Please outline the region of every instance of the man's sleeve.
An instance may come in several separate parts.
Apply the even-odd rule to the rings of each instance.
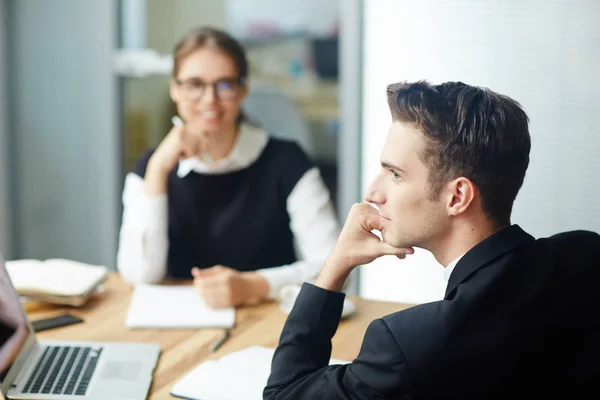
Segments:
[[[372,322],[366,332],[360,352],[357,358],[349,364],[328,366],[331,353],[331,339],[335,333],[340,320],[344,297],[343,293],[331,292],[305,283],[287,320],[282,332],[279,344],[273,357],[271,373],[263,393],[263,399],[368,399],[401,398],[408,392],[408,367],[398,346],[386,323],[380,319]]]

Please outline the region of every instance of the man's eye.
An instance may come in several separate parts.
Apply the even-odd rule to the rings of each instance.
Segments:
[[[393,174],[392,175],[393,180],[400,180],[401,178],[401,176],[396,172],[392,170],[389,171]]]

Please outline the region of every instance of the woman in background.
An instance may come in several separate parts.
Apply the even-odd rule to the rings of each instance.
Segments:
[[[314,279],[335,243],[340,229],[330,197],[318,170],[297,143],[272,137],[263,129],[248,123],[241,110],[242,103],[248,92],[248,64],[243,47],[228,33],[205,26],[188,34],[175,48],[173,74],[170,80],[170,93],[182,122],[175,125],[156,149],[143,155],[126,179],[123,195],[124,212],[120,233],[117,266],[124,279],[131,283],[159,283],[165,278],[194,278],[194,284],[201,298],[212,308],[230,307],[277,296],[281,287]]]

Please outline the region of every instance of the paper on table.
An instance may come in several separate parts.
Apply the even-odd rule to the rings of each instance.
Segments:
[[[262,400],[262,393],[269,376],[274,349],[260,346],[252,346],[240,351],[229,354],[216,361],[210,360],[200,364],[174,385],[171,391],[172,396],[195,400],[199,399],[224,400],[252,399]],[[331,359],[329,364],[346,364],[346,361]]]
[[[203,303],[192,286],[167,286],[140,284],[135,287],[131,300],[125,325],[130,328],[205,328],[218,327],[229,328],[235,325],[235,309],[231,308],[216,310],[211,309]]]

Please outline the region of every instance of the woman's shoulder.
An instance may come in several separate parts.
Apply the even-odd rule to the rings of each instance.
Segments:
[[[287,165],[295,165],[293,164],[312,167],[314,163],[313,161],[306,151],[295,141],[291,139],[279,138],[269,133],[269,141],[266,150],[270,151],[272,157],[274,157],[279,161]]]
[[[265,164],[270,171],[273,172],[284,191],[287,196],[307,172],[315,167],[315,163],[303,148],[296,142],[292,140],[270,136],[268,145],[265,150],[266,156]]]
[[[154,152],[156,148],[151,148],[144,151],[138,158],[134,164],[133,168],[131,172],[132,172],[139,176],[143,178],[145,175],[146,170],[149,160]]]

